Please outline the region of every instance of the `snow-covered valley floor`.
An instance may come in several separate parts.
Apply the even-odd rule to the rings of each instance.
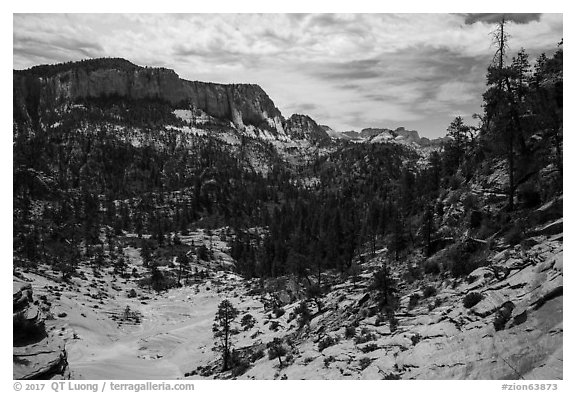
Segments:
[[[231,372],[220,373],[220,355],[214,348],[212,326],[218,303],[228,298],[239,311],[238,322],[247,312],[255,318],[255,325],[233,336],[234,348],[261,352],[237,378],[248,379],[514,379],[562,379],[562,337],[563,333],[562,298],[563,275],[562,235],[549,238],[539,237],[531,249],[511,248],[494,256],[493,264],[508,268],[509,274],[503,279],[494,277],[489,268],[480,268],[464,280],[457,282],[426,278],[424,282],[402,288],[395,330],[380,317],[367,289],[374,270],[381,264],[380,256],[367,261],[356,283],[347,278],[332,282],[331,290],[323,296],[321,313],[309,300],[311,320],[300,329],[293,310],[302,302],[286,295],[286,287],[277,292],[261,290],[258,280],[245,280],[227,268],[229,260],[223,243],[214,242],[218,260],[210,266],[201,266],[211,272],[207,279],[192,281],[186,286],[158,293],[137,286],[136,278],[122,279],[105,270],[95,276],[90,266],[79,266],[80,277],[75,277],[68,283],[49,278],[54,275],[47,267],[39,272],[23,272],[22,277],[32,283],[35,298],[50,306],[50,316],[46,321],[47,330],[65,340],[70,376],[74,379],[132,379],[232,378]],[[282,339],[286,350],[282,364],[276,359],[269,359],[267,345],[276,337]],[[507,302],[515,304],[504,329],[494,330],[494,318]],[[130,267],[145,273],[138,250],[128,247],[125,251]],[[469,292],[482,293],[482,300],[472,307],[464,307],[462,300]],[[433,297],[422,297],[423,284],[436,287]],[[283,312],[278,315],[270,304],[281,298]],[[418,304],[409,305],[410,299],[417,292],[421,298]],[[138,293],[136,297],[127,296],[132,288]]]

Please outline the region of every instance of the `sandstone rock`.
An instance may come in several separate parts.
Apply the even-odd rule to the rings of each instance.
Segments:
[[[13,283],[13,312],[20,311],[27,307],[32,300],[32,288],[30,283],[27,283],[16,278],[14,278]]]
[[[13,77],[15,107],[20,109],[24,117],[31,118],[37,117],[45,108],[74,103],[81,99],[97,98],[114,96],[137,100],[144,99],[158,99],[176,106],[194,107],[202,110],[210,116],[230,121],[240,128],[249,125],[268,127],[272,132],[283,132],[281,128],[281,114],[272,101],[260,86],[252,84],[237,84],[227,85],[183,80],[172,70],[164,68],[144,68],[132,64],[128,67],[120,67],[111,61],[109,66],[100,58],[101,68],[92,69],[89,64],[79,65],[47,77],[39,77],[31,70],[14,72]]]
[[[559,197],[552,200],[534,211],[529,218],[531,225],[536,225],[543,224],[552,220],[555,220],[563,217],[563,196],[559,196]]]
[[[33,294],[31,285],[14,277],[13,282],[13,323],[14,327],[13,336],[13,379],[47,379],[57,375],[61,375],[67,373],[67,365],[66,354],[62,340],[46,332],[43,313],[32,301]]]
[[[507,299],[504,294],[500,293],[503,291],[494,292],[496,291],[491,291],[489,292],[484,292],[484,297],[478,304],[471,308],[471,311],[476,315],[481,317],[485,317],[493,313],[500,308],[503,303],[507,301]]]
[[[286,132],[292,139],[299,140],[308,140],[314,143],[321,145],[328,143],[331,139],[324,129],[320,126],[312,119],[309,116],[297,114],[293,114],[290,118],[286,120],[284,127]]]
[[[537,228],[534,230],[537,234],[549,236],[555,235],[563,232],[563,218],[560,218],[560,219]]]
[[[62,375],[67,373],[67,365],[66,354],[63,341],[59,340],[54,337],[46,337],[45,339],[30,346],[22,347],[15,347],[13,353],[13,379],[48,379],[58,374]]]

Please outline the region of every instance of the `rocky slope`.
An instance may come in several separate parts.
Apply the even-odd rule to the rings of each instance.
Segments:
[[[54,322],[54,329],[62,332],[67,344],[70,371],[74,379],[177,379],[181,378],[306,379],[561,379],[563,331],[562,304],[563,271],[562,234],[534,236],[531,247],[519,246],[506,249],[491,256],[490,267],[477,269],[464,279],[452,282],[443,278],[430,278],[402,286],[400,304],[394,325],[380,315],[376,295],[369,287],[373,273],[382,265],[382,252],[360,264],[358,279],[346,278],[334,272],[325,272],[323,279],[332,289],[318,302],[305,298],[305,284],[289,277],[269,281],[264,286],[257,280],[246,280],[229,271],[233,264],[221,232],[214,231],[210,239],[201,231],[181,239],[187,244],[211,243],[217,255],[212,262],[194,261],[193,266],[209,272],[206,280],[193,279],[185,287],[158,293],[136,286],[137,279],[120,279],[107,269],[96,277],[87,265],[80,277],[63,286],[50,279],[49,271],[40,276],[30,273],[24,274],[51,303],[59,316]],[[210,329],[219,301],[228,297],[242,316],[251,314],[254,323],[233,336],[234,346],[245,365],[227,372],[220,371],[220,355],[214,348]],[[34,359],[34,375],[15,364],[15,377],[30,377],[58,368],[62,360],[60,347],[42,341],[42,359],[26,350],[26,356]],[[131,269],[144,272],[138,249],[126,249]],[[268,356],[269,344],[279,338],[285,351],[280,360]],[[312,314],[306,323],[300,324],[297,310],[304,301]],[[481,301],[471,307],[464,300],[471,293],[480,294]],[[403,270],[399,267],[394,275],[399,278]],[[128,295],[135,288],[138,297]]]

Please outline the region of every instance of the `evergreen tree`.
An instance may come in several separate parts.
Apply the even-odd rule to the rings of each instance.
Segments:
[[[176,262],[177,260],[178,266],[178,271],[177,282],[179,287],[181,285],[180,281],[184,273],[185,273],[189,272],[190,268],[190,260],[187,254],[188,253],[183,252],[178,255]]]
[[[229,365],[231,349],[233,345],[231,340],[232,330],[232,326],[239,314],[238,310],[235,308],[229,300],[223,300],[219,305],[214,321],[213,328],[213,334],[215,339],[218,340],[217,346],[222,353],[223,359],[223,371],[228,371]]]
[[[142,241],[142,246],[140,252],[144,267],[148,267],[151,265],[152,259],[152,251],[149,243],[146,239]]]

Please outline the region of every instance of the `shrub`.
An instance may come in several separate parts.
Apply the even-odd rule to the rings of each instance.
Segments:
[[[300,328],[309,323],[311,319],[311,314],[307,306],[306,301],[302,301],[294,311],[298,317],[297,321],[299,325]]]
[[[541,202],[541,198],[540,194],[533,183],[523,183],[518,189],[518,198],[524,208],[532,208],[538,206]]]
[[[241,320],[241,325],[245,331],[250,329],[253,328],[256,322],[256,320],[251,314],[247,314],[243,316]]]
[[[336,344],[336,340],[332,337],[330,336],[326,336],[321,340],[319,341],[318,346],[318,351],[321,352],[326,348],[327,348]]]
[[[324,360],[324,366],[327,368],[331,363],[335,361],[335,357],[331,355],[331,356],[326,357]]]
[[[422,271],[419,265],[414,265],[410,264],[407,269],[407,271],[404,276],[405,281],[409,283],[415,282],[414,281],[422,278]]]
[[[138,295],[137,294],[134,288],[132,288],[128,293],[127,297],[130,298],[134,298]]]
[[[466,276],[479,267],[485,262],[485,255],[486,249],[484,249],[482,253],[479,253],[479,245],[474,242],[461,242],[453,245],[447,249],[446,256],[451,274],[455,278]]]
[[[202,244],[201,246],[197,248],[197,256],[199,260],[208,261],[210,260],[211,256],[209,251],[206,245]]]
[[[420,342],[421,338],[422,338],[420,334],[417,333],[411,337],[412,344],[415,346],[416,345]]]
[[[437,292],[435,287],[428,285],[430,286],[426,286],[423,290],[422,288],[423,297],[428,298],[435,295],[436,293]]]
[[[369,357],[364,357],[359,360],[359,366],[361,370],[363,370],[367,368],[372,362],[372,359],[368,358]]]
[[[245,374],[251,366],[250,362],[248,359],[240,357],[238,351],[232,351],[230,355],[231,373],[233,378]]]
[[[464,180],[461,176],[455,175],[453,175],[449,180],[449,185],[448,185],[451,190],[458,190],[461,186]],[[460,195],[457,195],[457,197],[453,197],[451,198],[456,198],[456,201],[459,199]],[[449,201],[449,204],[453,204],[455,201]]]
[[[399,374],[389,373],[390,374],[386,374],[383,379],[386,380],[399,380],[401,379]]]
[[[249,370],[251,366],[249,362],[245,360],[241,360],[232,370],[231,373],[232,377],[237,377],[244,374],[245,372]]]
[[[384,266],[374,274],[373,281],[371,287],[372,290],[377,290],[378,298],[380,305],[395,308],[397,305],[398,300],[396,295],[398,291],[397,290],[396,281],[392,277],[389,269],[385,266]]]
[[[438,307],[442,304],[442,299],[437,297],[436,296],[433,303],[429,303],[428,306],[428,310],[431,311]]]
[[[277,331],[279,327],[279,322],[277,321],[271,321],[270,326],[270,330],[275,331]]]
[[[367,331],[364,328],[361,334],[355,338],[355,343],[358,344],[362,344],[370,341],[374,341],[376,338],[375,334]]]
[[[283,308],[279,307],[273,309],[273,312],[276,318],[278,318],[285,314],[285,310]]]
[[[495,330],[499,331],[500,330],[504,329],[505,325],[510,319],[514,308],[514,304],[510,301],[504,303],[496,313],[493,324],[494,324]]]
[[[428,260],[424,265],[424,273],[427,274],[431,274],[436,275],[441,273],[440,265],[437,260]]]
[[[265,355],[264,351],[263,349],[259,349],[259,350],[253,353],[250,357],[250,362],[254,362],[264,357]]]
[[[411,295],[409,300],[408,309],[412,309],[417,306],[420,296],[416,293],[415,293]]]
[[[478,199],[476,195],[471,193],[467,193],[464,197],[462,202],[465,209],[468,210],[475,209],[478,205]]]
[[[361,348],[361,350],[363,353],[367,353],[375,351],[375,350],[379,349],[378,345],[374,343],[370,343],[365,346]]]
[[[353,326],[347,326],[345,329],[345,338],[349,339],[355,337],[356,333],[356,328]]]
[[[385,321],[386,323],[386,316],[382,314],[378,314],[378,315],[375,321],[375,325],[378,326],[382,325]]]
[[[504,237],[505,241],[511,245],[516,245],[526,238],[524,224],[517,220]]]
[[[477,292],[470,292],[465,296],[463,300],[463,304],[465,308],[470,308],[474,306],[478,303],[483,299],[483,295]]]
[[[470,227],[475,229],[480,227],[482,223],[483,219],[483,215],[481,211],[477,210],[473,210],[470,214]]]
[[[270,360],[277,358],[279,359],[280,367],[283,367],[283,363],[281,357],[285,355],[286,355],[287,351],[285,347],[284,347],[281,339],[279,338],[274,338],[272,342],[268,343],[267,345],[269,349],[268,351],[268,355]]]

